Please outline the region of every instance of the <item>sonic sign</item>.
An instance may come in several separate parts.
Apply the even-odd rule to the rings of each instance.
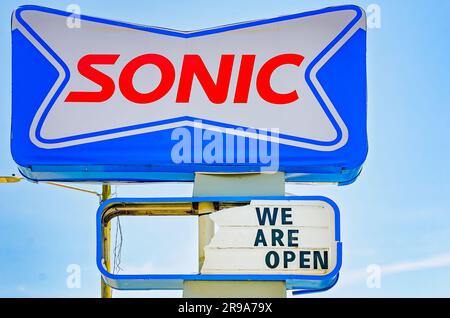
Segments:
[[[348,183],[357,178],[367,153],[366,116],[366,24],[364,12],[357,6],[341,6],[305,13],[231,25],[199,31],[187,32],[130,24],[80,15],[79,28],[68,28],[67,23],[70,13],[34,6],[24,6],[14,11],[12,20],[13,64],[12,154],[21,171],[27,178],[37,180],[87,181],[191,181],[197,171],[226,173],[257,172],[264,170],[285,172],[287,181],[318,181]]]

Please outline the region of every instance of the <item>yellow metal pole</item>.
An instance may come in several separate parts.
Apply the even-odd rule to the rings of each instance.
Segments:
[[[214,235],[214,222],[210,219],[208,215],[214,211],[214,207],[213,202],[200,202],[198,208],[199,217],[198,222],[198,243],[199,265],[199,272],[201,271],[205,258],[204,247],[208,245]]]
[[[24,178],[21,178],[13,176],[0,176],[0,183],[15,183],[19,182]]]
[[[100,194],[94,191],[89,190],[77,187],[75,187],[64,184],[52,182],[46,182],[47,184],[64,188],[72,190],[74,190],[86,193],[93,194],[99,197],[101,196]],[[102,200],[103,202],[103,197]]]
[[[111,234],[111,222],[107,222],[106,226],[102,226],[103,236],[103,244],[102,248],[105,265],[107,271],[110,272],[111,263],[110,260],[110,256]],[[101,277],[101,298],[112,298],[112,290],[104,281]],[[102,202],[110,198],[111,196],[111,186],[105,183],[102,187]]]

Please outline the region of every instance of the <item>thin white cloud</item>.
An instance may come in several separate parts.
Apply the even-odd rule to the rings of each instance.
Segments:
[[[437,255],[419,260],[411,261],[406,261],[392,264],[384,265],[380,265],[381,272],[381,276],[392,275],[405,272],[417,271],[427,269],[439,268],[446,267],[450,267],[450,253],[444,253]],[[341,279],[339,285],[344,286],[364,282],[369,274],[366,269],[357,270],[348,272],[342,272]]]
[[[424,269],[428,269],[444,267],[450,266],[450,253],[445,253],[428,258],[416,261],[410,262],[404,262],[385,266],[381,266],[383,274],[392,274],[409,271],[415,271]]]

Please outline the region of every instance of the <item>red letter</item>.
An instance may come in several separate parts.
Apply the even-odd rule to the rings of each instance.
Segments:
[[[106,101],[114,94],[115,88],[114,81],[108,76],[92,67],[93,64],[113,65],[120,56],[117,54],[90,54],[81,58],[78,63],[78,70],[80,74],[95,83],[101,86],[101,90],[97,92],[70,92],[68,96],[66,97],[65,102],[93,102],[100,103]]]
[[[125,98],[132,102],[140,104],[145,104],[154,102],[166,95],[173,85],[175,78],[175,70],[171,62],[163,56],[158,54],[144,54],[130,61],[124,68],[120,75],[119,84],[120,89]],[[161,80],[158,86],[153,91],[146,93],[141,93],[136,90],[133,85],[133,78],[136,71],[141,67],[148,64],[152,64],[158,67],[161,73]]]
[[[231,75],[234,59],[234,55],[222,55],[217,78],[217,83],[215,83],[199,55],[185,55],[181,72],[176,101],[178,103],[189,103],[191,91],[194,76],[195,74],[208,98],[213,104],[221,104],[225,102],[227,98]]]
[[[291,103],[295,101],[299,98],[297,93],[295,90],[289,93],[282,94],[274,91],[271,86],[270,81],[273,72],[279,67],[283,65],[289,64],[299,66],[305,58],[303,56],[296,54],[283,54],[278,56],[274,57],[265,63],[261,68],[257,77],[257,89],[260,96],[266,101],[273,104],[286,104]]]
[[[255,59],[255,55],[242,55],[241,62],[238,75],[235,94],[234,99],[234,103],[247,103],[248,99],[249,91],[251,82]]]

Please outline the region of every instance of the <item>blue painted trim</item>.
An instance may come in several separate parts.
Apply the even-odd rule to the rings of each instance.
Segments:
[[[37,127],[36,134],[36,138],[41,141],[40,138],[40,133],[42,125],[50,110],[53,105],[67,84],[70,78],[70,70],[61,58],[52,50],[48,44],[44,42],[40,36],[24,21],[20,14],[23,11],[25,11],[27,6],[19,7],[15,12],[16,19],[21,23],[28,32],[35,38],[60,65],[63,69],[64,73],[64,78],[60,86],[52,97],[49,103],[41,116]]]
[[[21,174],[30,181],[41,182],[49,181],[72,182],[83,182],[87,181],[94,182],[131,182],[135,183],[146,182],[193,182],[195,174],[192,172],[155,172],[142,170],[144,167],[139,165],[130,167],[133,169],[124,171],[122,167],[117,166],[117,170],[111,170],[115,166],[93,165],[88,166],[84,165],[69,166],[67,165],[34,165],[30,167],[19,166],[18,167]],[[336,182],[341,186],[353,183],[361,172],[361,167],[348,170],[333,168],[317,170],[310,170],[312,167],[302,167],[308,172],[300,173],[285,173],[286,182],[306,182],[311,183]],[[258,169],[252,170],[247,167],[234,168],[233,173],[259,172]],[[105,167],[111,168],[105,171]]]
[[[292,294],[295,296],[310,294],[319,293],[327,291],[333,288],[338,283],[339,279],[339,273],[338,273],[333,283],[330,285],[324,288],[312,289],[309,290],[307,289],[293,290]],[[295,289],[296,289],[296,287],[292,288]]]
[[[154,27],[150,27],[115,21],[83,15],[80,15],[80,19],[92,22],[107,24],[121,27],[188,39],[189,38],[205,36],[240,29],[263,25],[300,18],[331,12],[350,10],[355,12],[356,16],[352,20],[344,29],[313,61],[308,67],[305,74],[305,80],[317,99],[336,131],[337,135],[334,141],[328,142],[319,141],[291,136],[279,135],[283,138],[307,143],[316,145],[331,146],[339,143],[342,137],[342,132],[339,126],[311,81],[310,74],[312,69],[329,50],[358,22],[362,15],[363,10],[359,7],[354,5],[343,5],[345,6],[331,7],[318,10],[262,20],[233,24],[210,29],[190,32],[186,32]],[[65,73],[63,82],[47,106],[39,120],[36,130],[36,137],[40,142],[47,143],[55,143],[79,139],[137,129],[138,128],[150,127],[161,124],[156,122],[113,129],[92,133],[51,140],[45,139],[40,134],[43,124],[51,108],[62,91],[67,84],[70,78],[70,72],[66,64],[56,54],[23,19],[21,15],[22,11],[39,11],[64,16],[68,16],[73,13],[54,9],[31,5],[26,5],[18,8],[15,12],[16,18],[24,27],[57,61],[63,68]],[[176,119],[167,120],[167,123],[180,121],[180,118],[194,118],[192,117],[181,117]],[[221,126],[236,127],[242,127],[220,123]],[[201,120],[198,117],[193,120]]]
[[[342,244],[340,241],[340,212],[338,207],[335,202],[326,197],[320,196],[292,196],[288,197],[282,196],[245,196],[243,197],[186,197],[164,198],[115,198],[104,201],[98,208],[96,218],[97,236],[97,247],[96,260],[97,266],[103,277],[107,280],[118,281],[153,280],[168,284],[172,281],[197,280],[205,281],[218,280],[245,281],[251,280],[260,281],[278,281],[282,280],[289,281],[317,281],[325,283],[330,282],[334,283],[334,278],[337,276],[342,265]],[[164,203],[191,202],[243,202],[253,200],[277,200],[284,201],[289,200],[312,201],[320,201],[325,202],[333,208],[335,220],[335,239],[337,243],[337,259],[335,268],[326,275],[265,275],[219,274],[156,274],[138,275],[128,274],[124,275],[118,274],[113,274],[105,270],[102,264],[102,217],[103,213],[108,206],[119,203]],[[301,286],[295,285],[295,288],[301,288]],[[177,289],[179,288],[167,287],[169,289]]]

